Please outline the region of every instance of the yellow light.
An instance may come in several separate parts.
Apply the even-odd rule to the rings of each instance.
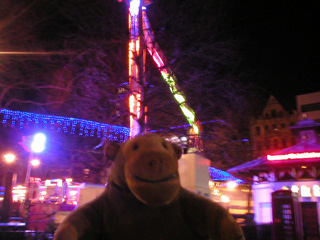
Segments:
[[[141,98],[141,94],[136,94],[137,101],[136,102],[136,106],[137,110],[136,111],[138,120],[139,118],[140,120],[141,110],[141,104],[140,106]]]
[[[51,181],[49,180],[45,180],[45,186],[50,186],[51,185]]]
[[[31,165],[35,167],[40,165],[40,160],[38,159],[34,159],[30,161]]]
[[[221,197],[222,202],[226,203],[230,202],[230,200],[227,196],[223,195]]]
[[[292,192],[297,193],[299,192],[299,187],[296,185],[292,185],[291,190]]]
[[[43,196],[47,195],[47,191],[41,191],[40,194],[41,195]]]
[[[195,120],[195,116],[193,112],[184,106],[182,105],[180,105],[180,107],[184,114],[187,118],[188,122],[191,124],[193,124]]]
[[[73,196],[77,195],[78,191],[74,190],[73,191],[69,191],[69,195],[72,196]]]
[[[231,181],[227,183],[227,188],[230,189],[235,189],[236,188],[238,184],[234,181]]]
[[[16,190],[12,190],[12,193],[17,194],[25,194],[26,192],[26,190],[18,189],[14,189]]]
[[[67,178],[66,181],[69,186],[72,182],[74,180],[71,178]]]
[[[27,188],[21,185],[19,185],[14,187],[13,186],[13,190],[24,190]]]
[[[320,197],[320,189],[319,185],[314,185],[313,188],[313,193],[315,197]]]
[[[180,103],[185,102],[185,98],[180,94],[179,93],[175,93],[174,96],[176,100]]]
[[[11,163],[14,162],[14,161],[16,157],[14,154],[9,153],[4,155],[5,160],[7,163]]]
[[[191,125],[193,126],[193,129],[195,134],[199,134],[199,129],[197,125],[195,124]]]
[[[58,179],[57,182],[57,186],[61,187],[62,185],[62,179]]]
[[[217,189],[213,189],[213,190],[212,194],[218,196],[222,195],[221,194],[219,190]]]
[[[305,185],[301,185],[301,193],[300,193],[302,197],[309,197],[313,196],[311,194],[311,188]]]

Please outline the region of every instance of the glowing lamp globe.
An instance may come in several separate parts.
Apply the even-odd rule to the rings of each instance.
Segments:
[[[36,159],[34,159],[30,161],[31,165],[35,167],[38,166],[39,166],[40,162],[40,160]]]
[[[8,163],[12,163],[15,159],[16,158],[14,154],[9,153],[9,154],[4,155],[5,161]]]
[[[31,150],[36,153],[40,153],[40,152],[44,151],[45,147],[46,140],[46,136],[42,133],[38,133],[34,135],[33,140],[31,144]]]

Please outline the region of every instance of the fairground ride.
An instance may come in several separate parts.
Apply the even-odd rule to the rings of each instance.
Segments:
[[[175,76],[167,63],[167,61],[160,47],[155,40],[155,37],[146,13],[146,6],[152,3],[148,0],[126,0],[128,5],[129,12],[128,19],[128,26],[130,35],[128,47],[129,69],[128,68],[130,91],[129,101],[130,119],[130,138],[142,132],[145,132],[146,119],[146,107],[144,104],[144,91],[143,91],[145,84],[145,48],[151,56],[162,76],[168,85],[170,90],[191,127],[193,134],[198,135],[199,133],[199,128],[196,123],[196,119],[194,111],[187,104],[186,99],[179,87]],[[122,2],[122,0],[117,1]]]

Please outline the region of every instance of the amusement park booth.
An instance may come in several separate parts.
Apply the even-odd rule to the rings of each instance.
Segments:
[[[297,138],[297,144],[288,148],[275,152],[271,154],[243,164],[227,170],[234,175],[244,178],[252,180],[252,184],[254,207],[254,220],[256,224],[272,224],[274,239],[302,239],[303,235],[305,239],[320,239],[319,229],[320,209],[320,153],[319,136],[320,124],[310,119],[306,118],[291,127]]]

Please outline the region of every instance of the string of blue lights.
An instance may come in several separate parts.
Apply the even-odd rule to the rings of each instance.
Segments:
[[[33,128],[41,130],[51,130],[53,131],[71,134],[76,134],[80,136],[93,137],[115,141],[124,142],[129,138],[129,128],[125,127],[111,125],[103,123],[97,122],[76,118],[59,116],[39,114],[35,113],[28,112],[16,111],[5,109],[0,109],[0,120],[3,127],[15,127],[21,129],[29,128]]]
[[[217,169],[213,167],[209,167],[208,170],[209,168],[210,179],[214,181],[234,181],[238,183],[244,183],[244,181],[235,177],[232,175],[220,169]]]

